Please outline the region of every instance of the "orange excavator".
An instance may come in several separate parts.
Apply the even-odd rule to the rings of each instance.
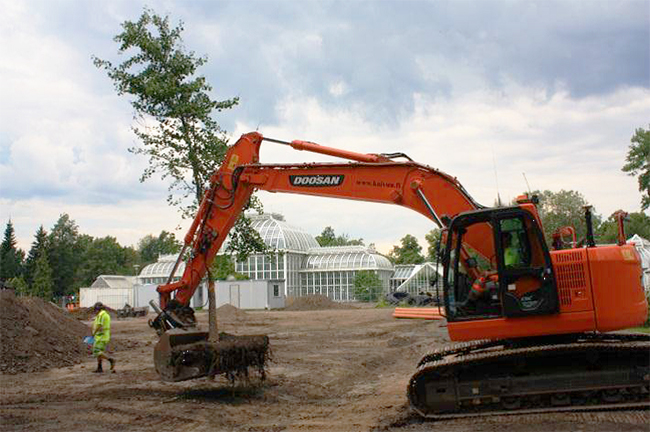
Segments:
[[[193,311],[187,305],[229,232],[255,190],[341,198],[400,205],[421,213],[442,229],[442,246],[438,256],[444,271],[442,295],[449,336],[455,344],[434,350],[423,357],[406,390],[412,408],[423,417],[439,418],[484,415],[508,411],[533,412],[631,407],[649,404],[650,364],[650,337],[616,331],[639,325],[647,319],[648,307],[641,282],[640,259],[633,245],[595,246],[590,209],[586,209],[587,236],[583,247],[548,250],[534,197],[521,196],[514,207],[486,208],[474,201],[455,177],[414,161],[403,154],[362,154],[303,141],[283,142],[254,132],[243,135],[228,151],[222,165],[212,174],[210,187],[185,238],[185,248],[191,251],[181,279],[158,287],[162,309],[152,324],[161,337],[154,351],[156,367],[163,380],[176,381],[221,373],[214,365],[214,353],[203,357],[199,354],[208,348],[207,333],[196,331]],[[263,141],[287,145],[291,148],[348,159],[346,163],[260,164],[259,153]]]

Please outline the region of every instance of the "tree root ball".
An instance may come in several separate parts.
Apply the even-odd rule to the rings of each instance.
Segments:
[[[176,368],[186,366],[198,367],[201,371],[197,376],[212,376],[223,374],[231,381],[240,380],[248,380],[250,376],[250,371],[257,372],[262,380],[265,380],[267,362],[270,361],[271,354],[268,335],[234,335],[226,333],[220,333],[218,342],[214,343],[203,341],[174,347],[170,360],[170,365]]]

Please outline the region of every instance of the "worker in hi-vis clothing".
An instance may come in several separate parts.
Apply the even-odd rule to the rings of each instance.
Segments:
[[[476,279],[471,287],[464,305],[465,306],[476,303],[480,299],[485,297],[489,291],[497,289],[498,285],[498,274],[493,268],[491,272],[486,272],[483,276]],[[504,264],[506,268],[511,268],[520,266],[522,262],[519,248],[513,245],[511,232],[503,232],[501,236],[504,258]]]
[[[101,302],[97,302],[94,306],[94,310],[97,314],[92,325],[92,335],[94,339],[92,351],[93,356],[97,358],[97,369],[93,372],[98,373],[103,373],[102,360],[105,359],[110,363],[110,371],[115,373],[115,360],[107,356],[106,352],[106,348],[110,340],[110,327],[111,319],[104,306]]]
[[[521,265],[521,259],[520,252],[518,248],[512,244],[512,237],[511,233],[507,232],[502,232],[502,240],[504,252],[504,263],[506,268],[517,267]]]

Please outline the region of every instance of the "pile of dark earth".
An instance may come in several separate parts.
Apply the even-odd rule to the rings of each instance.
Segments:
[[[0,290],[0,374],[12,374],[39,371],[51,368],[70,366],[81,361],[88,353],[88,348],[83,342],[83,337],[90,334],[88,326],[69,316],[67,312],[51,303],[35,297],[27,297],[17,298],[12,290]]]

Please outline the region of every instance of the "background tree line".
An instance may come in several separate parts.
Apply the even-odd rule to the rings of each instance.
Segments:
[[[51,299],[75,294],[80,287],[89,286],[101,274],[124,275],[134,275],[145,265],[155,262],[159,255],[178,253],[182,245],[174,234],[163,230],[159,235],[150,234],[140,239],[136,247],[120,245],[114,237],[94,237],[79,232],[77,224],[66,214],[62,214],[49,232],[42,226],[36,231],[31,247],[27,253],[17,247],[14,228],[11,220],[7,222],[0,250],[0,280],[14,287],[21,293]],[[588,204],[579,191],[552,191],[534,191],[540,198],[539,208],[549,246],[552,233],[561,226],[574,226],[579,239],[584,238],[585,230],[583,207]],[[395,264],[418,264],[428,261],[434,261],[440,230],[434,229],[425,235],[427,247],[424,251],[415,236],[407,234],[391,250],[387,256]],[[604,220],[595,210],[593,219],[597,244],[616,243],[617,226],[614,214]],[[327,226],[316,238],[321,246],[364,245],[364,240],[351,238],[346,234],[337,235],[331,226]],[[626,226],[627,237],[637,234],[650,240],[650,216],[642,212],[630,213]],[[373,298],[377,295],[378,276],[364,273],[355,284],[360,297]],[[231,257],[222,257],[215,261],[213,271],[216,279],[222,279],[234,273],[234,262]]]
[[[576,231],[578,241],[585,238],[586,230],[584,208],[588,203],[582,194],[574,190],[554,192],[547,190],[531,192],[539,197],[540,201],[538,207],[548,246],[552,245],[552,234],[559,228],[565,226],[572,226]],[[434,229],[425,235],[427,248],[424,252],[416,237],[407,233],[400,241],[400,245],[395,245],[387,256],[395,264],[418,264],[428,261],[435,261],[435,253],[440,236],[440,230]],[[615,213],[605,219],[592,208],[595,240],[599,244],[609,244],[616,243],[618,230]],[[650,240],[650,216],[643,212],[629,213],[625,226],[626,235],[628,238],[636,234]]]
[[[148,235],[139,240],[137,247],[120,245],[114,237],[109,236],[97,238],[79,232],[77,224],[66,214],[62,214],[49,232],[41,225],[36,232],[28,254],[17,247],[13,223],[9,221],[6,226],[1,247],[0,264],[0,280],[12,286],[21,294],[38,296],[48,300],[77,293],[79,288],[90,286],[97,277],[102,274],[123,275],[135,275],[143,266],[155,262],[159,255],[176,253],[180,251],[181,244],[171,232],[163,231],[158,235]]]

